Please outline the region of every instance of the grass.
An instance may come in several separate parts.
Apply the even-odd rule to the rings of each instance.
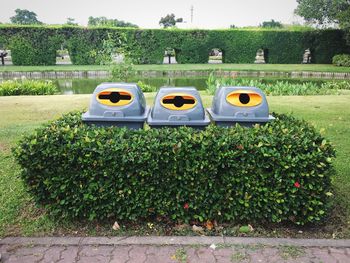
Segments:
[[[305,254],[305,250],[303,247],[291,246],[279,246],[278,249],[280,255],[284,260],[295,259],[304,255]]]
[[[47,216],[45,212],[35,206],[31,198],[25,191],[19,176],[19,168],[15,163],[11,155],[11,149],[23,134],[31,132],[37,127],[46,122],[58,117],[63,113],[73,110],[87,108],[89,104],[90,95],[81,95],[24,96],[12,97],[0,97],[0,232],[0,236],[15,235],[27,235],[31,236],[50,235],[103,235],[144,234],[163,235],[177,233],[163,225],[155,225],[150,229],[146,221],[144,226],[139,227],[131,225],[126,226],[122,224],[121,232],[111,231],[112,222],[94,222],[90,223],[78,222],[74,223],[60,222]],[[270,110],[282,113],[292,113],[299,118],[307,119],[330,140],[334,143],[337,153],[337,157],[334,164],[337,172],[333,179],[335,191],[334,201],[337,204],[330,219],[323,225],[300,228],[285,226],[263,226],[253,225],[255,231],[243,235],[256,236],[278,236],[344,238],[350,238],[350,177],[350,141],[349,137],[350,123],[350,95],[328,95],[326,96],[278,96],[268,97]],[[229,235],[240,235],[238,226],[224,226],[223,230],[207,232],[208,235],[222,234]],[[202,97],[206,108],[211,104],[212,97],[202,92]],[[151,105],[155,93],[146,93],[147,103]],[[190,226],[178,234],[192,234]]]
[[[141,71],[169,71],[173,70],[178,71],[183,71],[192,70],[196,71],[219,70],[248,71],[268,71],[281,72],[302,71],[325,72],[350,72],[350,67],[339,67],[329,64],[169,64],[159,65],[153,64],[155,65],[135,65],[135,69]],[[105,65],[65,65],[43,66],[12,66],[0,66],[0,71],[26,71],[31,72],[36,71],[70,71],[107,70],[110,68]]]
[[[187,261],[187,253],[185,249],[184,248],[180,248],[176,250],[175,255],[171,258],[176,260],[180,263],[186,263]]]

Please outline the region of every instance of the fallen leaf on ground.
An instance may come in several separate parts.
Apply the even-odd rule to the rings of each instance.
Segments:
[[[212,222],[209,220],[208,219],[205,225],[208,230],[212,230],[214,226]]]
[[[115,221],[115,224],[114,222],[112,229],[113,227],[113,230],[117,231],[118,229],[119,231],[120,227],[117,221]]]
[[[203,232],[204,231],[203,227],[194,225],[193,224],[192,229],[194,232]]]
[[[239,229],[239,232],[242,233],[247,233],[251,232],[251,228],[247,225],[243,226],[242,225]]]

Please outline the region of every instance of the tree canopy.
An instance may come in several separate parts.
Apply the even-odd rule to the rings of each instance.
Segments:
[[[281,22],[276,21],[273,19],[270,21],[264,21],[261,26],[264,28],[282,28],[282,26]]]
[[[68,17],[66,23],[66,25],[78,25],[78,23],[76,23],[74,18]]]
[[[159,24],[163,26],[165,28],[169,27],[173,27],[176,26],[176,23],[180,23],[183,22],[183,18],[179,18],[175,19],[175,15],[173,14],[170,14],[166,15],[167,16],[161,18],[159,22]]]
[[[323,25],[332,24],[330,23],[342,24],[343,20],[346,19],[346,13],[349,14],[350,2],[349,0],[297,0],[298,5],[295,11],[296,14],[304,18],[306,21],[314,24]]]
[[[16,9],[15,12],[16,14],[12,17],[10,19],[13,24],[22,24],[26,25],[35,24],[44,24],[37,19],[37,14],[33,12],[26,9]]]
[[[138,26],[132,23],[123,21],[124,20],[113,19],[109,19],[105,17],[94,17],[90,16],[88,19],[88,26],[99,26],[118,27],[131,27],[138,28]]]

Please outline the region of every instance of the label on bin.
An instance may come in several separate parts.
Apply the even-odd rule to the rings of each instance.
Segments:
[[[191,95],[183,93],[172,93],[165,96],[161,99],[161,105],[166,108],[172,110],[187,110],[191,109],[195,107],[197,103],[197,101],[195,97]]]
[[[261,95],[253,91],[249,90],[237,90],[228,94],[226,98],[227,102],[234,106],[243,107],[251,107],[256,106],[262,103],[262,99]]]
[[[133,100],[133,94],[128,91],[123,89],[115,88],[109,88],[111,89],[106,89],[98,93],[96,97],[97,101],[102,104],[109,106],[122,106],[130,104]]]

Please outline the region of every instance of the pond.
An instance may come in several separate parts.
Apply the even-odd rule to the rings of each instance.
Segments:
[[[200,90],[206,90],[206,83],[207,77],[196,77],[190,78],[186,78],[140,78],[132,79],[127,82],[136,82],[141,81],[146,84],[157,87],[158,88],[164,86],[173,86],[184,87],[193,86]],[[60,80],[53,80],[59,90],[63,94],[89,94],[93,92],[97,85],[104,82],[108,82],[108,79],[76,79],[70,80],[64,79]]]
[[[138,78],[132,79],[128,82],[134,82],[141,81],[146,84],[157,87],[158,88],[164,86],[189,87],[195,87],[199,90],[205,90],[207,87],[206,80],[207,82],[207,77],[193,77],[159,78],[155,77],[151,78],[144,78],[140,77]],[[61,94],[89,94],[93,93],[94,89],[101,83],[110,81],[107,79],[57,79],[52,81],[54,82],[58,88]],[[259,79],[264,83],[272,83],[278,81],[287,81],[291,83],[297,83],[312,82],[320,84],[329,81],[336,81],[338,80],[312,79],[302,79],[262,78],[254,78]]]

